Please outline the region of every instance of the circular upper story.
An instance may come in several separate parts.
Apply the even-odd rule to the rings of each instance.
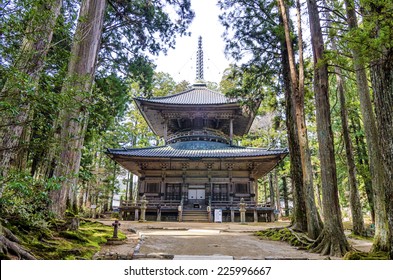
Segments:
[[[222,132],[221,131],[207,128],[203,128],[205,129],[187,129],[179,131],[176,133],[170,135],[167,139],[167,143],[170,144],[179,142],[192,141],[205,141],[221,143],[229,144],[231,142],[230,141],[227,135]]]
[[[229,98],[218,92],[208,89],[205,84],[196,84],[190,89],[180,93],[162,97],[146,98],[138,97],[134,99],[139,109],[150,127],[155,134],[162,137],[178,138],[178,135],[183,135],[187,131],[196,131],[192,134],[207,131],[202,134],[211,139],[216,139],[217,130],[224,136],[223,142],[230,133],[230,125],[232,121],[233,135],[241,136],[248,132],[254,118],[254,113],[250,111],[237,100]]]

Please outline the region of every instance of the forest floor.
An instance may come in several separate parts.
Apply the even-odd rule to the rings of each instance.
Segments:
[[[271,228],[287,227],[289,223],[285,221],[281,221],[273,223],[251,223],[244,225],[236,223],[205,223],[151,222],[142,223],[131,221],[121,221],[121,225],[120,229],[127,237],[127,243],[119,245],[105,245],[101,247],[100,255],[109,257],[115,255],[121,255],[121,258],[146,259],[188,259],[300,259],[326,259],[326,256],[308,252],[304,250],[300,250],[284,242],[278,241],[262,240],[255,235],[255,232]],[[368,252],[373,242],[369,240],[360,240],[349,238],[349,241],[354,248],[358,250]],[[98,220],[107,225],[111,224],[114,220]]]

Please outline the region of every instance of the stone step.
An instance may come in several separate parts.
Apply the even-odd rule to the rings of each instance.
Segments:
[[[190,221],[203,222],[207,222],[209,221],[208,214],[206,211],[196,210],[185,210],[183,213],[182,220],[185,221],[189,222]]]

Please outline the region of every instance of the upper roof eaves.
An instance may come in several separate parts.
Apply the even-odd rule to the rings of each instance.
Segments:
[[[200,86],[198,85],[188,90],[175,94],[167,96],[159,97],[148,98],[138,97],[134,98],[135,100],[148,102],[160,104],[187,105],[207,105],[230,104],[234,104],[238,103],[235,99],[231,99],[220,93],[209,89],[205,86]]]

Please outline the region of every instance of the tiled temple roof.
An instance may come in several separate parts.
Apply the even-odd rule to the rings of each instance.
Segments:
[[[139,97],[135,98],[135,100],[144,101],[154,103],[166,104],[181,105],[216,105],[221,104],[236,103],[237,101],[233,99],[229,98],[222,94],[218,92],[213,91],[207,88],[204,84],[197,85],[190,89],[176,94],[162,97],[145,98]]]
[[[233,146],[223,143],[204,141],[185,141],[158,147],[121,149],[107,149],[107,154],[115,156],[144,157],[171,158],[221,158],[244,157],[256,157],[278,155],[286,155],[289,151],[286,149],[268,149]]]

